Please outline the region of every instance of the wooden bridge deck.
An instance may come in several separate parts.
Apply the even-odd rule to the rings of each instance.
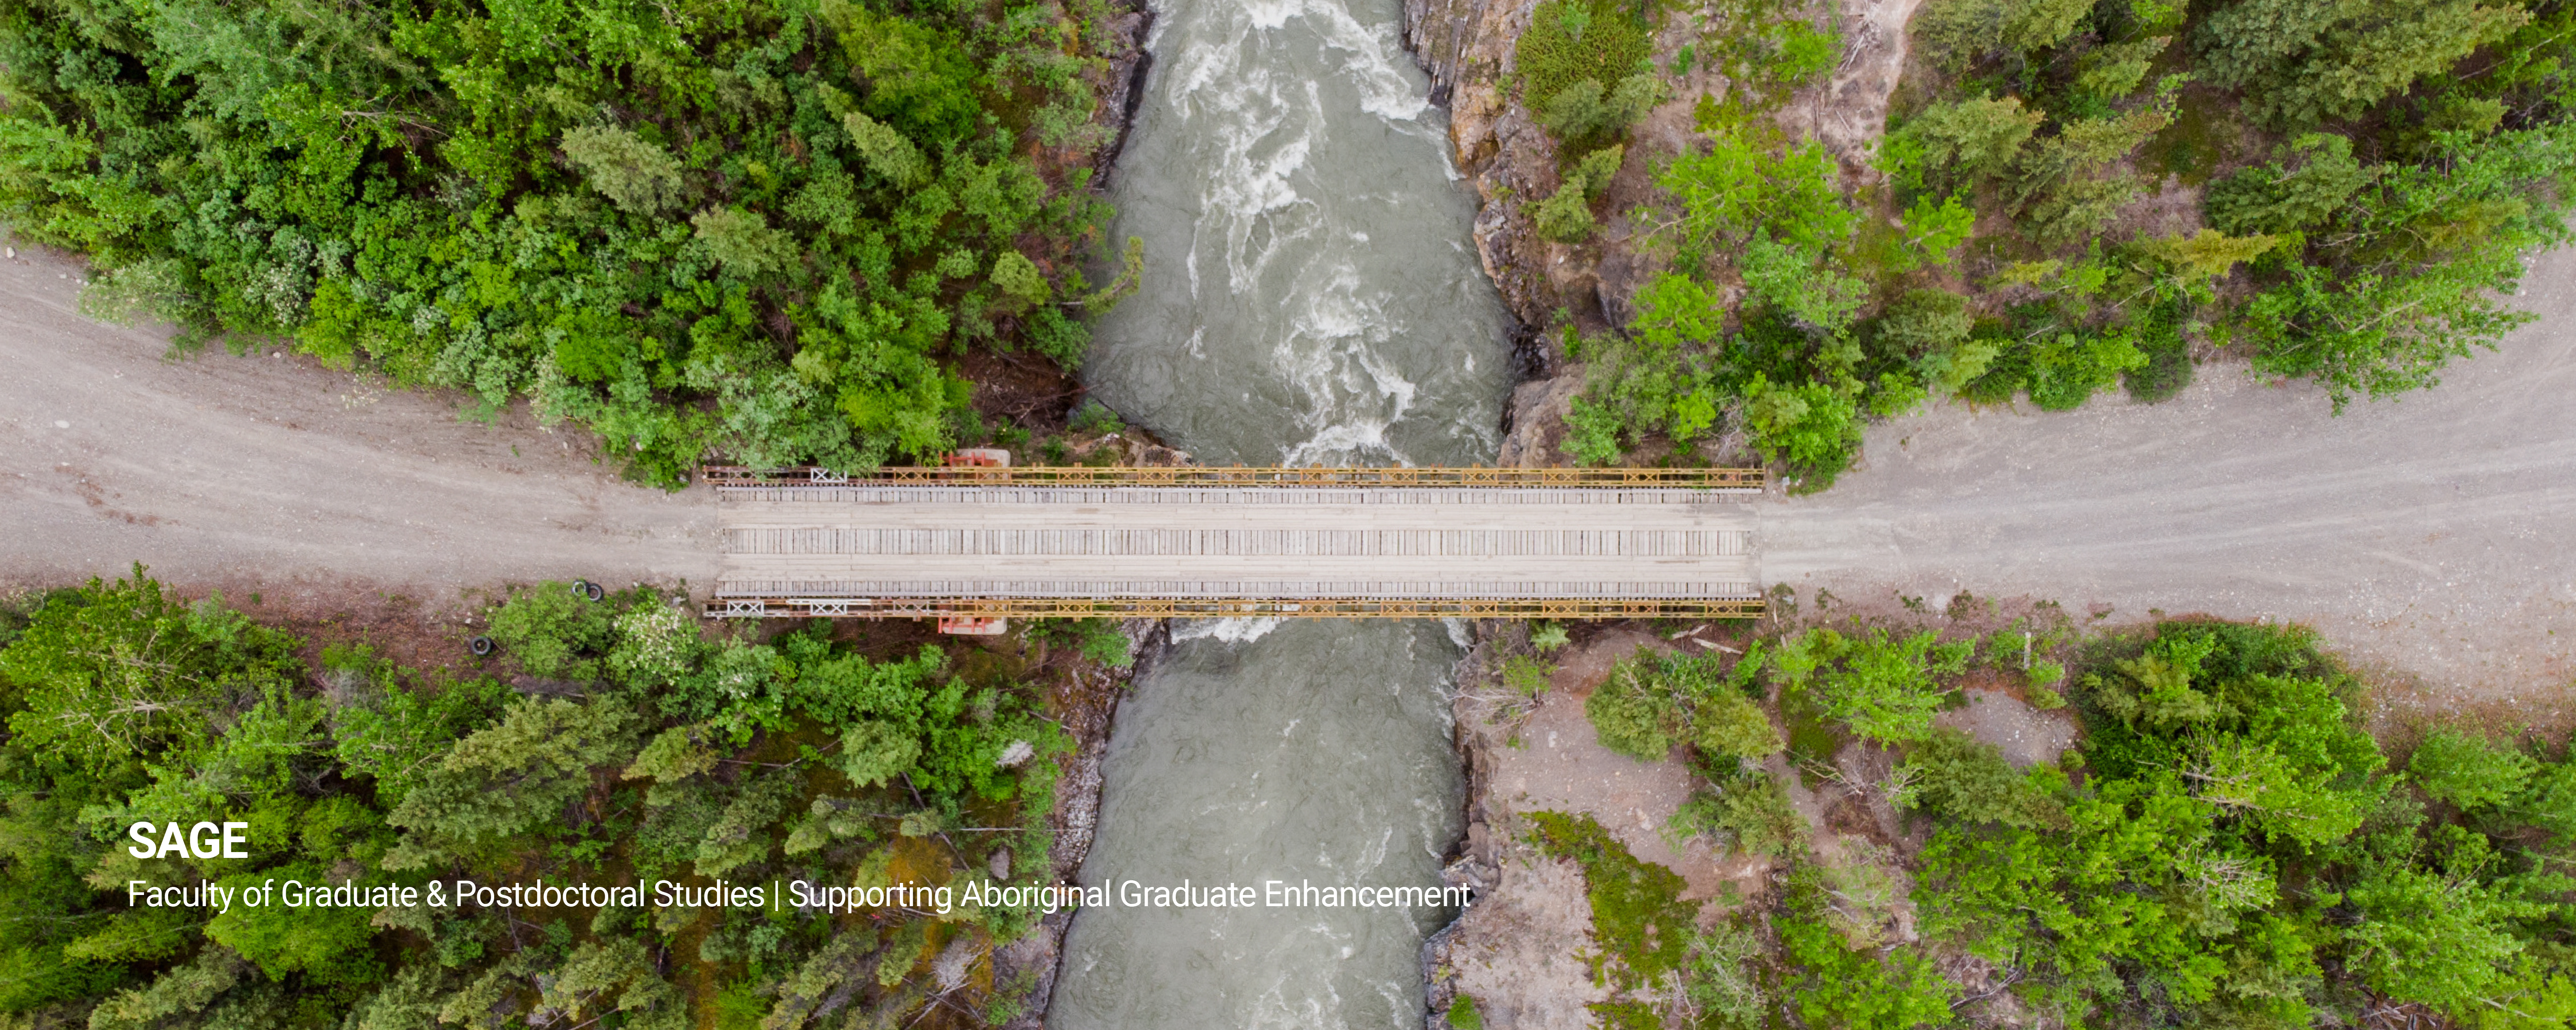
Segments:
[[[722,557],[716,614],[922,615],[1275,613],[1317,615],[1525,614],[1575,617],[1650,614],[1746,614],[1760,609],[1750,516],[1724,494],[1706,489],[1590,487],[1156,486],[945,485],[861,481],[849,484],[720,486]]]

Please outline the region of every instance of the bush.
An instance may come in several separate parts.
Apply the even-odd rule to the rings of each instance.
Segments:
[[[1040,639],[1056,645],[1073,646],[1085,658],[1116,669],[1132,668],[1133,662],[1132,645],[1116,619],[1094,619],[1042,620],[1034,632]]]
[[[1752,700],[1735,691],[1719,690],[1710,693],[1693,706],[1690,718],[1695,734],[1692,741],[1705,755],[1759,760],[1782,751],[1786,745],[1767,714]]]
[[[1574,244],[1588,239],[1597,225],[1587,203],[1580,180],[1569,180],[1547,199],[1532,206],[1531,215],[1534,229],[1541,238],[1552,242]]]
[[[596,656],[607,650],[612,626],[609,606],[579,597],[568,584],[551,581],[513,591],[505,604],[487,610],[490,634],[529,675],[543,678],[585,680],[598,677],[600,669]]]
[[[1905,803],[1954,821],[1993,824],[2023,829],[2064,826],[2065,817],[2053,794],[2064,785],[2064,776],[2049,766],[2036,766],[2027,774],[2012,767],[1996,746],[1979,742],[1958,730],[1940,729],[1911,747],[1903,763],[1911,778],[1911,789]]]
[[[1447,1022],[1455,1030],[1482,1030],[1484,1023],[1478,1008],[1473,999],[1461,991],[1453,995],[1453,1001],[1444,1014]]]
[[[1589,79],[1574,82],[1557,91],[1540,106],[1535,120],[1568,147],[1579,147],[1617,135],[1642,118],[1668,95],[1660,78],[1651,72],[1641,72],[1617,79],[1613,85],[1605,86],[1601,80]]]
[[[1641,860],[1589,815],[1541,811],[1530,814],[1535,842],[1548,857],[1576,860],[1583,868],[1597,953],[1589,959],[1596,980],[1625,990],[1657,985],[1686,962],[1697,906],[1679,898],[1686,885],[1680,876],[1662,866]]]
[[[1647,667],[1635,658],[1616,664],[1607,680],[1586,699],[1585,711],[1604,747],[1637,760],[1650,762],[1663,760],[1675,744],[1680,743],[1687,728],[1683,712],[1671,693],[1652,682]]]
[[[1548,689],[1554,666],[1547,662],[1527,656],[1516,655],[1506,661],[1502,670],[1502,680],[1507,687],[1524,697],[1536,697]]]
[[[1810,831],[1805,818],[1793,807],[1782,784],[1765,772],[1722,771],[1707,790],[1696,792],[1678,808],[1665,829],[1677,841],[1699,837],[1722,849],[1750,855],[1789,856],[1803,847]]]
[[[1614,0],[1545,0],[1533,9],[1529,27],[1516,42],[1516,65],[1523,88],[1522,101],[1531,111],[1545,111],[1560,92],[1588,80],[1598,92],[1636,72],[1638,64],[1650,56],[1650,44],[1645,31],[1625,5]]]

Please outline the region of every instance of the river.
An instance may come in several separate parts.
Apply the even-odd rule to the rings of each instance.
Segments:
[[[1112,183],[1120,236],[1142,236],[1148,259],[1143,287],[1101,323],[1086,377],[1094,396],[1208,464],[1466,464],[1493,461],[1509,379],[1506,317],[1469,241],[1475,204],[1447,160],[1445,113],[1427,103],[1427,82],[1399,45],[1396,0],[1173,0],[1157,7],[1152,75]],[[1443,623],[1227,621],[1177,624],[1173,645],[1121,706],[1106,758],[1099,832],[1082,874],[1083,883],[1429,885],[1458,827],[1462,788],[1445,698],[1464,635]],[[1048,1023],[1059,1030],[1236,1027],[1418,1027],[1421,1017],[1418,945],[1449,913],[1353,909],[1154,910],[1113,907],[1088,909],[1075,918]]]

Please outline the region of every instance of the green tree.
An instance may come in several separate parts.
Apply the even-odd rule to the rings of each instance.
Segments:
[[[1638,73],[1623,77],[1607,88],[1597,79],[1584,79],[1558,90],[1539,107],[1536,121],[1558,139],[1571,146],[1612,137],[1644,117],[1646,113],[1666,98],[1666,89],[1659,76],[1651,73]]]
[[[1912,780],[1906,803],[1957,822],[1994,824],[2022,830],[2063,827],[2065,816],[2055,794],[2066,785],[2063,775],[2045,766],[2035,767],[2027,774],[2012,767],[1997,746],[1981,742],[1957,730],[1939,729],[1909,748],[1903,764]]]
[[[1916,163],[1924,185],[1942,192],[1964,191],[2011,168],[2046,117],[2041,111],[2027,110],[2017,97],[1977,98],[1935,103],[1905,122],[1889,141],[1890,148]]]
[[[646,216],[658,215],[678,202],[683,191],[683,167],[667,151],[618,126],[581,126],[566,130],[560,146],[567,160],[582,172],[589,184],[627,213]]]
[[[301,675],[293,636],[254,624],[215,597],[189,606],[176,602],[138,566],[131,577],[111,583],[93,579],[85,588],[53,595],[6,650],[0,650],[0,680],[10,687],[9,733],[29,751],[112,783],[136,774],[143,759],[168,751],[188,752],[211,743],[217,725],[260,700],[282,696]]]
[[[2538,770],[2538,763],[2528,756],[2509,749],[2494,747],[2482,737],[2446,727],[2431,731],[2418,745],[2407,766],[2410,775],[2431,797],[2466,810],[2494,806],[2519,796]]]
[[[1805,696],[1829,717],[1845,723],[1858,735],[1884,743],[1922,741],[1932,734],[1932,718],[1952,689],[1941,685],[1938,678],[1963,672],[1974,642],[1942,643],[1937,633],[1927,631],[1899,639],[1876,627],[1857,637],[1820,627],[1789,638],[1770,653],[1770,671],[1786,689]]]
[[[1585,699],[1585,711],[1604,747],[1642,762],[1662,761],[1674,746],[1684,740],[1688,729],[1687,717],[1668,687],[1654,679],[1651,655],[1640,654],[1616,664],[1608,678]]]
[[[2530,12],[2511,4],[2481,5],[2474,0],[2243,0],[2212,15],[2200,28],[2197,42],[2201,66],[2220,87],[2245,89],[2257,115],[2285,127],[2313,126],[2328,120],[2353,118],[2374,104],[2454,65],[2482,45],[2499,41],[2530,19]]]
[[[2281,243],[2278,237],[2266,235],[2231,237],[2210,229],[2203,229],[2191,236],[2176,235],[2144,242],[2140,247],[2144,252],[2167,267],[2174,278],[2192,287],[2206,288],[2208,281],[2229,273],[2237,265],[2254,260]]]
[[[2384,860],[2367,864],[2346,894],[2361,921],[2348,932],[2348,948],[2361,978],[2375,990],[2459,1014],[2476,1011],[2524,945],[2512,929],[2516,921],[2541,917],[2552,907],[2520,896],[2517,883],[2491,881],[2487,867],[2498,859],[2482,836],[2452,827],[2435,844],[2443,853],[2430,865]]]
[[[2281,147],[2272,163],[2246,169],[2210,186],[2204,205],[2212,224],[2229,233],[2284,233],[2305,231],[2323,223],[2378,177],[2378,168],[2365,168],[2353,157],[2351,140],[2344,136],[2309,132]]]
[[[1937,61],[1954,71],[1963,69],[1972,61],[1997,51],[2028,52],[2055,46],[2073,31],[2093,7],[2082,0],[1937,0],[1917,17],[1914,33],[1928,44]]]
[[[1967,298],[1949,291],[1917,288],[1910,290],[1888,305],[1877,326],[1879,341],[1892,352],[1912,356],[1948,351],[1966,340],[1974,326],[1974,319],[1967,309]]]
[[[1807,480],[1806,488],[1825,489],[1842,469],[1847,468],[1861,443],[1862,431],[1857,404],[1850,395],[1818,382],[1775,385],[1758,372],[1744,390],[1746,423],[1754,445],[1767,461],[1784,462]]]
[[[419,869],[437,860],[502,845],[540,826],[557,826],[567,805],[589,793],[596,781],[595,769],[615,764],[634,751],[635,713],[611,702],[582,704],[560,699],[525,698],[510,706],[498,724],[460,740],[389,815],[390,824],[408,831],[404,844],[385,860],[387,869]]]

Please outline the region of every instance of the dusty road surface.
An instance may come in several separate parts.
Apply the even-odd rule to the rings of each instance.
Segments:
[[[2056,599],[2077,613],[2108,604],[2115,620],[2192,612],[2310,622],[2347,653],[2420,683],[2401,706],[2496,705],[2539,722],[2576,714],[2576,255],[2563,252],[2540,260],[2520,301],[2546,319],[2451,371],[2440,388],[2331,415],[2319,390],[2253,381],[2237,366],[2210,366],[2179,399],[2149,407],[2108,398],[2073,414],[1945,407],[1870,430],[1864,467],[1823,496],[1759,501],[1758,559],[1764,580],[1871,604],[1914,595],[1937,604],[1953,592]],[[548,431],[517,410],[493,426],[459,420],[452,397],[384,390],[292,357],[165,359],[162,332],[100,325],[74,313],[77,268],[24,250],[0,272],[0,585],[48,584],[119,572],[138,559],[172,582],[221,586],[357,582],[432,594],[544,577],[713,582],[719,550],[710,492],[667,493],[625,484],[592,460],[584,433]]]
[[[241,589],[358,584],[411,592],[426,603],[460,588],[545,578],[712,583],[716,555],[712,491],[672,493],[627,484],[593,460],[587,433],[543,429],[521,409],[491,425],[460,420],[454,396],[386,390],[293,356],[237,358],[218,349],[194,359],[165,361],[166,332],[99,324],[75,313],[79,267],[23,248],[0,264],[0,586],[50,585],[121,573],[137,560],[173,584]]]
[[[1756,544],[1764,580],[1796,587],[1805,602],[1821,588],[1852,602],[1884,603],[1897,591],[1937,605],[1953,592],[2059,600],[2081,620],[2091,604],[2114,605],[2113,619],[2196,612],[2308,622],[2359,661],[2420,682],[2386,695],[2399,708],[2422,710],[2463,703],[2542,723],[2576,716],[2576,358],[2576,252],[2540,258],[2518,303],[2544,318],[2447,372],[2441,386],[2390,402],[2356,402],[2337,418],[2319,389],[2254,381],[2240,366],[2209,365],[2179,398],[2149,407],[2110,397],[2071,414],[1945,407],[1869,430],[1865,466],[1819,497],[1764,500]]]

